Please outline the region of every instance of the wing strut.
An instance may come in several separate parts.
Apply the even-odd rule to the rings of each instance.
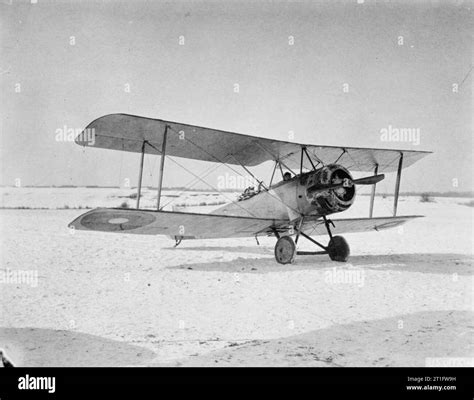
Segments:
[[[310,162],[312,167],[315,172],[316,170],[316,168],[312,160],[309,155],[305,146],[304,145],[301,149],[301,153],[300,168],[300,175],[304,174],[303,173],[303,167],[304,159],[304,155],[306,155],[306,156]]]
[[[397,212],[398,201],[399,195],[400,184],[402,167],[403,163],[403,152],[401,152],[400,155],[398,166],[396,182],[394,199],[393,216],[396,216]]]
[[[300,168],[300,175],[304,174],[303,173],[303,165],[304,151],[304,147],[302,147],[301,151]]]
[[[278,161],[275,161],[274,169],[273,170],[270,181],[269,185],[269,189],[271,187],[273,180],[276,170],[276,169],[278,165]]]
[[[282,179],[284,176],[284,175],[281,163],[278,161],[279,168],[281,173]]]
[[[371,196],[370,201],[369,218],[372,218],[373,214],[374,203],[376,187],[376,183],[375,182],[372,186]],[[378,173],[378,164],[376,164],[375,167],[374,171],[374,175],[377,175]]]
[[[296,176],[297,174],[292,171],[286,164],[282,162],[280,158],[277,157],[271,152],[262,145],[257,141],[254,141],[255,145],[256,144],[262,149],[270,155],[272,159],[274,159],[278,161],[280,165],[280,169],[283,177],[283,171],[281,167],[282,166],[284,167],[294,175]]]
[[[145,151],[146,141],[143,141],[142,148],[141,156],[139,173],[138,184],[138,190],[137,197],[136,208],[139,209],[141,193],[142,183],[142,175],[143,171],[144,159]]]
[[[163,177],[164,164],[166,153],[166,143],[167,139],[168,125],[166,125],[165,128],[162,145],[161,154],[160,166],[159,175],[158,189],[157,204],[157,209],[159,212],[160,208],[161,193],[162,189]]]
[[[316,172],[316,168],[312,160],[307,151],[306,147],[303,147],[303,150],[311,164],[313,168],[313,170],[315,170]]]

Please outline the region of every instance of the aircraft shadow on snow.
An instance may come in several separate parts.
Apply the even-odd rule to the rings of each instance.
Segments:
[[[167,268],[172,269],[203,271],[211,271],[257,273],[272,273],[288,271],[309,270],[322,270],[330,268],[359,268],[367,270],[410,272],[441,274],[456,274],[460,276],[472,276],[474,272],[472,268],[474,258],[464,254],[449,253],[445,254],[438,253],[390,254],[360,255],[352,256],[347,263],[332,262],[327,255],[298,255],[294,264],[276,264],[273,258],[273,249],[247,246],[231,247],[222,247],[200,246],[175,249],[175,251],[204,251],[224,254],[240,253],[266,255],[266,258],[240,257],[232,260],[214,261],[208,261],[200,263],[189,263]]]

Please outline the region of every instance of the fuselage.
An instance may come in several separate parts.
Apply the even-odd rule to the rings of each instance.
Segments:
[[[263,190],[248,199],[229,204],[215,210],[212,214],[239,216],[251,216],[259,218],[286,219],[293,220],[303,215],[322,216],[347,210],[353,204],[355,197],[355,185],[334,189],[320,190],[326,185],[341,183],[346,179],[352,179],[350,173],[340,165],[332,164],[294,177],[287,181],[280,182],[272,186],[267,190]]]

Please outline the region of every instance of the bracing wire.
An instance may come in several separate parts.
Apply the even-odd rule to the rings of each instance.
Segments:
[[[244,177],[241,173],[212,154],[208,152],[203,148],[184,136],[184,139],[193,145],[218,162],[222,164],[233,171],[235,173],[240,176]],[[295,209],[287,204],[282,200],[279,197],[275,196],[268,191],[267,192],[267,193],[278,201],[285,205],[288,208],[299,214],[299,211]],[[176,131],[176,130],[169,126],[167,128],[176,134],[180,135],[180,133]],[[235,158],[234,154],[232,156]]]
[[[194,176],[198,179],[203,183],[210,187],[214,191],[218,192],[218,189],[214,187],[214,186],[207,182],[184,166],[175,160],[168,156],[164,156],[166,157],[171,161],[182,168],[189,173]],[[235,202],[231,199],[226,196],[227,195],[221,194],[225,197],[230,201],[237,205],[240,208],[245,211],[253,217],[256,218],[260,218],[248,210],[238,204],[238,202]],[[150,143],[149,144],[149,145],[159,152],[161,153],[159,149],[158,149]]]

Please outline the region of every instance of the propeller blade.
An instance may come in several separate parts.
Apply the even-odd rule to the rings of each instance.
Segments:
[[[379,182],[385,178],[385,175],[383,174],[379,174],[381,175],[375,175],[354,180],[353,182],[354,184],[363,185],[371,185],[375,184]]]
[[[354,184],[359,185],[372,185],[379,182],[385,178],[385,174],[376,175],[372,176],[349,181],[350,187]],[[341,183],[324,186],[317,187],[316,185],[307,190],[310,194],[322,192],[328,190],[332,190],[341,188],[349,186],[345,183]]]

